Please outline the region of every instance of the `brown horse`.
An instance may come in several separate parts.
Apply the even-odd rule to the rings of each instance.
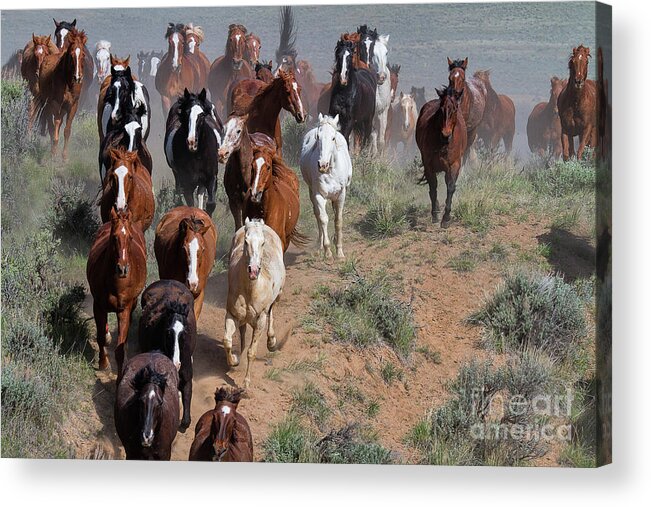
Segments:
[[[477,131],[482,121],[486,105],[486,98],[487,92],[483,82],[475,78],[466,79],[466,73],[468,62],[467,56],[464,60],[457,60],[453,61],[449,58],[447,59],[449,72],[449,85],[455,92],[463,92],[461,96],[461,109],[466,127],[467,131],[467,144],[466,149],[470,148],[476,139]]]
[[[399,65],[389,65],[391,93],[391,104],[388,110],[387,119],[387,128],[385,132],[385,143],[388,147],[390,143],[392,135],[392,130],[394,110],[397,110],[398,104],[395,103],[395,99],[399,82],[399,73],[401,66]],[[416,114],[418,114],[417,110]]]
[[[306,60],[299,60],[296,65],[296,69],[295,73],[297,81],[302,90],[302,96],[308,113],[311,118],[317,118],[318,114],[318,103],[320,95],[327,83],[322,83],[317,81],[311,64]]]
[[[168,42],[168,51],[159,64],[155,79],[155,87],[161,96],[163,116],[166,117],[172,103],[181,95],[186,88],[192,91],[198,91],[205,87],[205,79],[202,81],[202,76],[200,59],[192,53],[185,51],[186,46],[185,25],[169,23],[165,36]]]
[[[202,83],[207,83],[208,76],[211,64],[210,61],[200,47],[204,40],[204,32],[201,26],[194,25],[193,23],[185,24],[185,45],[184,50],[186,54],[190,54],[194,56],[197,62],[197,66],[199,71],[199,81]]]
[[[270,84],[274,79],[272,67],[272,60],[267,61],[269,62],[260,61],[255,64],[255,73],[256,79],[262,81],[267,84]]]
[[[397,149],[400,142],[403,142],[404,154],[413,148],[414,136],[418,115],[418,111],[415,100],[412,95],[401,92],[395,104],[390,107],[392,121],[388,125],[387,132],[392,145]]]
[[[84,62],[86,56],[85,49],[87,38],[84,32],[79,32],[73,29],[68,33],[65,45],[61,51],[46,56],[41,64],[38,87],[38,93],[35,98],[36,108],[40,115],[41,131],[47,126],[51,140],[51,150],[52,156],[56,155],[59,138],[60,127],[65,116],[63,159],[66,160],[68,156],[68,145],[74,118],[78,108],[83,85],[85,78],[92,81],[92,75],[86,76]]]
[[[133,224],[130,211],[117,211],[112,208],[109,222],[101,226],[90,249],[86,271],[91,293],[93,297],[93,314],[95,319],[99,352],[99,368],[104,369],[110,366],[105,344],[112,339],[108,329],[107,314],[111,312],[117,313],[118,325],[118,341],[115,351],[118,370],[118,380],[121,376],[125,355],[125,345],[133,311],[140,293],[144,289],[147,273],[147,258],[145,240],[142,230]]]
[[[179,398],[177,393],[179,377],[175,367],[168,357],[159,352],[149,352],[136,355],[126,363],[123,376],[118,383],[114,411],[114,418],[117,433],[125,449],[127,460],[170,460],[172,444],[176,436],[179,422]]]
[[[285,253],[291,242],[298,246],[305,246],[308,239],[297,231],[297,224],[300,212],[299,182],[295,173],[285,165],[281,157],[277,154],[274,141],[269,138],[267,143],[253,144],[253,160],[250,168],[251,174],[250,178],[252,182],[247,193],[244,204],[244,217],[251,219],[264,219],[264,223],[273,229],[279,237]]]
[[[245,58],[249,65],[253,68],[260,62],[261,41],[258,36],[252,33],[248,33],[245,38]]]
[[[33,97],[38,94],[38,88],[41,66],[46,56],[60,52],[49,35],[45,36],[37,36],[32,33],[32,40],[27,43],[23,50],[23,56],[20,68],[22,78],[27,81],[29,89]]]
[[[540,102],[535,106],[529,116],[527,124],[527,134],[529,147],[532,152],[542,156],[546,153],[552,154],[555,158],[559,158],[562,154],[561,133],[562,133],[557,103],[558,97],[563,88],[567,85],[567,80],[562,80],[555,76],[550,79],[550,96],[548,102]]]
[[[451,86],[441,90],[437,89],[438,99],[426,103],[421,110],[416,127],[416,141],[421,154],[424,170],[422,181],[428,182],[432,209],[432,220],[435,224],[439,212],[437,198],[437,173],[444,172],[447,189],[447,196],[444,214],[441,223],[442,228],[448,227],[450,220],[451,204],[467,143],[467,131],[462,111],[462,100],[464,92],[457,92]]]
[[[220,117],[225,117],[228,100],[227,94],[232,84],[243,79],[254,79],[254,74],[252,68],[246,60],[246,38],[247,30],[243,25],[237,24],[230,24],[224,55],[219,57],[212,63],[208,78],[208,85],[211,95],[211,100],[215,106]]]
[[[512,149],[513,140],[515,133],[515,107],[513,102],[507,95],[500,95],[494,90],[490,81],[490,71],[486,70],[475,71],[473,77],[482,82],[486,91],[486,104],[483,118],[477,131],[478,136],[489,150],[497,150],[501,139],[504,143],[505,151],[508,155]]]
[[[597,97],[598,93],[596,83],[592,80],[587,79],[588,71],[588,61],[591,56],[589,48],[581,45],[574,48],[568,62],[569,74],[568,84],[561,92],[557,101],[562,131],[561,137],[563,153],[563,159],[567,160],[575,155],[574,137],[579,135],[579,144],[576,155],[580,160],[587,145],[597,149],[598,139],[597,116]]]
[[[102,191],[99,201],[102,221],[106,224],[111,218],[111,210],[114,208],[120,211],[130,210],[133,224],[139,227],[144,232],[149,228],[153,220],[155,204],[152,181],[149,171],[141,161],[137,151],[128,151],[123,148],[109,148],[109,157],[111,163],[104,179]]]
[[[171,210],[163,216],[156,229],[154,248],[160,279],[176,280],[187,285],[194,297],[194,309],[197,321],[201,312],[205,294],[204,290],[215,260],[217,239],[217,230],[209,215],[201,209],[185,206],[179,206]]]
[[[253,445],[251,432],[247,420],[236,411],[243,391],[239,389],[233,389],[222,387],[215,391],[215,408],[203,414],[195,426],[195,437],[190,450],[189,461],[249,462],[253,461]]]

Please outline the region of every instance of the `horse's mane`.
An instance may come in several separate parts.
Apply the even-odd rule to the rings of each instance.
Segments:
[[[185,35],[194,35],[197,39],[199,46],[204,40],[204,32],[202,26],[196,26],[192,23],[188,23],[190,24],[185,25]]]
[[[276,58],[278,63],[282,62],[283,56],[290,56],[296,59],[297,55],[296,45],[297,29],[293,14],[292,6],[281,7],[280,16],[280,39],[279,46],[276,52]]]
[[[337,131],[340,131],[340,126],[336,121],[335,123],[334,118],[326,114],[323,114],[321,118],[319,125],[329,124],[331,126]]]
[[[167,375],[154,370],[149,363],[137,372],[132,381],[132,386],[135,391],[138,392],[148,383],[152,383],[163,389],[165,388],[167,380]]]
[[[165,35],[166,39],[174,33],[180,33],[183,35],[185,29],[185,25],[181,23],[173,24],[175,23],[169,22],[168,25]]]
[[[388,67],[391,73],[396,74],[394,75],[399,75],[400,69],[401,69],[401,65],[397,64],[389,64]]]
[[[79,31],[73,28],[71,29],[66,38],[69,46],[72,45],[72,42],[75,41],[79,43],[84,47],[87,42],[87,36],[84,30]]]
[[[456,68],[461,68],[462,70],[465,64],[465,59],[456,59],[458,60],[453,60],[449,65],[448,69],[451,71]]]
[[[104,49],[110,51],[111,47],[111,42],[110,42],[106,40],[101,40],[96,43],[95,48],[96,52],[100,51],[98,50]]]
[[[255,66],[255,72],[257,73],[260,69],[265,68],[266,68],[271,71],[272,69],[272,65],[271,61],[267,61],[261,60],[263,61],[258,61]]]
[[[223,386],[216,390],[214,395],[215,399],[216,405],[222,401],[226,401],[234,404],[238,404],[244,391],[239,388],[234,388]]]

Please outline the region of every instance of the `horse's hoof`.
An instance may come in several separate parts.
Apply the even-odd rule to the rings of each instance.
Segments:
[[[112,336],[110,332],[107,332],[105,336],[105,343],[107,344],[111,344],[112,340]]]
[[[338,250],[337,253],[337,259],[340,260],[344,260],[345,258],[345,254],[344,256],[343,250]]]
[[[238,366],[240,362],[238,357],[234,354],[231,354],[230,359],[228,356],[227,358],[227,362],[229,367],[236,367]]]
[[[441,221],[441,228],[446,229],[448,228],[450,224],[450,220],[449,219],[445,220],[445,219]]]
[[[182,421],[178,428],[178,432],[183,433],[185,433],[188,428],[190,425],[190,421]]]
[[[267,344],[267,348],[270,352],[274,352],[276,350],[277,342],[276,337],[274,336],[272,337],[268,337]]]
[[[98,365],[99,370],[107,370],[110,364],[108,357],[100,358],[102,357],[100,357]]]
[[[244,389],[247,390],[249,389],[250,385],[250,379],[245,378],[244,381]]]

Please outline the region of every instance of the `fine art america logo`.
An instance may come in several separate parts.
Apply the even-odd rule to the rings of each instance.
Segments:
[[[480,440],[502,440],[509,439],[521,441],[571,441],[571,425],[567,421],[571,414],[572,404],[574,396],[569,386],[564,394],[539,394],[530,398],[520,395],[504,396],[498,393],[487,395],[482,389],[474,389],[472,393],[473,407],[477,412],[484,415],[481,422],[476,423],[471,426],[471,437]]]

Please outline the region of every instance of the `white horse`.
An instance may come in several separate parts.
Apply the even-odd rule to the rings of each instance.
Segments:
[[[110,57],[111,43],[105,40],[101,40],[96,43],[95,50],[96,50],[95,57],[95,66],[98,80],[100,87],[101,87],[105,79],[110,73],[111,64]]]
[[[250,386],[250,367],[255,360],[259,337],[267,331],[267,348],[271,351],[275,349],[276,343],[273,314],[273,306],[281,294],[285,281],[285,270],[282,244],[278,235],[260,219],[246,219],[244,226],[235,233],[231,248],[228,278],[228,293],[225,322],[224,347],[228,365],[232,367],[239,365],[239,359],[232,352],[232,340],[238,326],[241,340],[241,350],[243,354],[247,323],[253,328],[253,337],[247,353],[248,362],[244,382],[245,389]]]
[[[387,126],[389,108],[391,105],[391,93],[390,72],[388,66],[388,49],[389,35],[379,35],[375,42],[371,67],[376,71],[377,75],[376,103],[375,114],[371,136],[371,145],[372,155],[384,153],[385,147],[385,137]]]
[[[326,204],[329,199],[332,203],[335,215],[335,241],[338,258],[344,258],[342,233],[343,225],[343,211],[347,189],[350,184],[352,176],[352,164],[345,137],[339,132],[340,128],[338,115],[333,118],[319,114],[318,125],[307,133],[304,138],[300,160],[300,166],[303,177],[310,190],[310,195],[319,231],[319,244],[326,258],[331,258],[330,241],[328,235],[328,217],[326,209]]]

